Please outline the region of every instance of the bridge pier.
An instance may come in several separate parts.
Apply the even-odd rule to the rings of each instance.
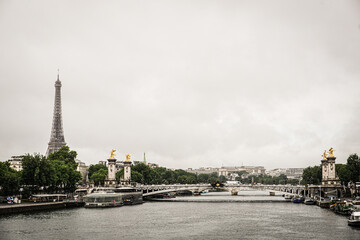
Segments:
[[[234,195],[238,195],[238,190],[236,189],[231,189],[231,195],[236,196]]]

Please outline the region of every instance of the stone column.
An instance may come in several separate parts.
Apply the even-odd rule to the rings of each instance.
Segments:
[[[329,179],[334,179],[336,178],[335,165],[335,161],[336,157],[329,157],[327,158],[328,164],[328,175]]]
[[[116,166],[115,168],[116,163],[116,159],[114,158],[110,159],[108,159],[108,180],[111,181],[115,181],[116,179]]]
[[[329,173],[328,168],[328,161],[327,159],[323,159],[322,161],[321,159],[322,173],[322,182],[323,186],[325,184],[327,184],[327,180],[329,176],[328,173]]]
[[[124,181],[128,183],[132,182],[131,181],[131,161],[124,161]]]

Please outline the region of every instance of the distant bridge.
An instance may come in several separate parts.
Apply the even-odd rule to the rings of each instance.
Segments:
[[[255,189],[258,190],[267,190],[278,191],[291,194],[300,194],[304,195],[308,192],[303,185],[291,186],[293,185],[263,185],[255,184],[257,185],[249,184],[225,184],[220,187],[214,187],[210,184],[188,184],[156,185],[147,185],[137,184],[136,188],[143,191],[143,195],[144,197],[173,192],[180,191],[190,191],[193,193],[200,193],[205,190],[217,188],[223,189],[227,191],[231,192],[232,195],[237,195],[239,191],[247,191]]]

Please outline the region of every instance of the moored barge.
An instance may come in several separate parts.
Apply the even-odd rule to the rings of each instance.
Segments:
[[[360,212],[356,211],[354,213],[353,211],[350,217],[349,216],[348,225],[351,226],[360,227]]]
[[[143,203],[142,192],[135,191],[136,189],[128,187],[124,187],[120,188],[94,188],[89,195],[84,196],[85,208],[96,208],[113,207],[117,207],[125,205],[130,205],[139,204]]]

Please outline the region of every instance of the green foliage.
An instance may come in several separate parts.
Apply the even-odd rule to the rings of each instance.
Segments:
[[[90,177],[91,182],[92,180],[96,186],[101,185],[103,185],[107,175],[108,171],[106,168],[106,170],[104,169],[99,169],[99,170],[92,174],[91,179]]]
[[[77,164],[75,160],[77,153],[74,151],[70,151],[70,148],[68,146],[64,146],[58,151],[50,154],[49,157],[50,163],[54,170],[53,181],[53,190],[61,189],[66,192],[71,192],[75,191],[76,185],[82,178],[80,172],[76,170],[77,168]]]
[[[96,165],[92,165],[89,167],[89,171],[88,176],[90,181],[94,182],[94,183],[96,186],[103,185],[107,176],[108,172],[108,168],[105,166],[101,164],[94,164]]]
[[[50,191],[56,191],[73,192],[76,188],[77,182],[81,180],[81,176],[80,172],[76,171],[77,165],[75,161],[76,153],[75,151],[70,151],[69,147],[65,146],[58,151],[50,154],[48,158],[39,154],[30,155],[30,154],[25,155],[22,161],[23,170],[22,171],[22,184],[25,185],[26,190],[33,192],[37,192],[42,187],[45,192]]]
[[[140,173],[136,171],[131,171],[131,178],[133,182],[136,182],[141,183],[143,180],[143,175]]]
[[[0,184],[1,190],[0,194],[5,196],[17,194],[19,192],[21,176],[21,172],[19,172],[11,168],[9,162],[0,162]]]
[[[120,171],[116,172],[116,175],[115,176],[117,181],[119,182],[120,180],[124,175],[124,171],[123,167]],[[133,170],[131,170],[131,175],[133,172]],[[138,181],[133,181],[136,182]]]
[[[313,167],[308,167],[304,169],[302,177],[302,184],[314,184],[316,185],[321,184],[322,178],[322,171],[321,166],[315,166]]]
[[[221,182],[219,177],[218,176],[216,172],[209,174],[208,181],[208,183],[212,184]]]
[[[283,174],[279,175],[281,176],[278,176],[276,180],[279,182],[275,184],[287,184],[287,176]]]
[[[358,182],[360,181],[360,160],[357,154],[352,154],[348,157],[347,162],[347,168],[349,176],[349,181],[350,179],[353,183]]]
[[[227,181],[226,177],[222,175],[219,177],[219,182],[223,183]]]
[[[97,164],[93,165],[90,165],[88,172],[88,176],[90,180],[93,174],[101,169],[106,170],[107,172],[107,167],[105,165],[101,164]]]
[[[298,184],[298,180],[289,180],[286,175],[282,174],[281,175],[276,177],[276,176],[265,175],[261,174],[262,175],[254,176],[256,175],[251,175],[246,178],[242,179],[242,183],[249,184],[251,184],[253,179],[254,183],[259,183],[268,185],[287,184]]]
[[[135,165],[131,167],[131,178],[132,182],[136,182],[144,184],[173,184],[177,183],[184,184],[209,183],[224,182],[226,181],[225,177],[220,179],[217,175],[217,173],[209,174],[201,174],[198,176],[195,174],[187,172],[181,169],[174,170],[170,170],[162,167],[152,168],[142,162]],[[123,176],[123,170],[116,173],[116,178],[118,182]]]
[[[288,179],[287,182],[287,184],[296,185],[300,184],[299,183],[299,179]]]
[[[350,174],[348,168],[349,167],[345,164],[336,164],[335,168],[337,176],[338,176],[340,180],[343,185],[347,185],[347,184],[350,180]]]
[[[22,172],[22,183],[28,186],[29,189],[36,191],[43,187],[46,192],[47,187],[53,185],[55,177],[55,169],[48,159],[44,155],[36,154],[32,155],[28,154],[23,157],[22,164],[23,169]]]
[[[75,170],[77,166],[77,164],[75,161],[77,155],[76,151],[70,151],[70,149],[68,146],[64,146],[57,151],[53,153],[50,153],[48,157],[49,160],[58,160],[63,162],[68,165],[72,165]]]
[[[172,183],[189,184],[193,184],[197,183],[196,179],[196,175],[192,173],[187,172],[181,169],[177,169],[173,171],[174,173],[174,178],[172,179]]]
[[[207,174],[199,174],[198,177],[198,182],[201,183],[208,183],[209,177],[211,175]]]

